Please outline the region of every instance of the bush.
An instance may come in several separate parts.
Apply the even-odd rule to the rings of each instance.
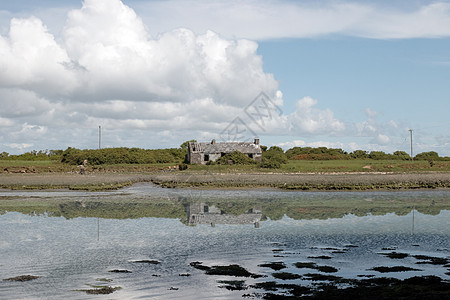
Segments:
[[[185,150],[181,149],[161,149],[151,150],[135,148],[107,148],[99,150],[81,150],[69,147],[62,153],[61,162],[76,165],[81,165],[86,158],[91,165],[114,164],[143,164],[166,163],[180,164],[184,159],[185,155]]]
[[[275,169],[276,168],[280,168],[281,166],[281,164],[277,161],[275,161],[267,159],[263,159],[261,163],[260,162],[260,167],[263,168],[271,168]]]
[[[286,151],[286,155],[288,159],[306,159],[302,157],[314,157],[315,159],[320,158],[325,159],[326,156],[330,159],[345,159],[348,154],[340,148],[332,148],[320,147],[316,148],[308,147],[294,147]]]
[[[433,151],[429,151],[431,152],[425,152],[417,154],[414,158],[416,160],[429,160],[427,161],[434,160],[440,160],[439,154]]]
[[[367,151],[360,150],[356,150],[351,153],[350,154],[351,157],[357,159],[363,159],[368,158],[368,154]]]
[[[260,163],[260,167],[263,168],[280,168],[282,163],[283,164],[288,163],[288,159],[286,155],[281,148],[276,146],[271,146],[270,149],[263,152],[262,157],[262,162]]]
[[[404,151],[396,151],[393,153],[394,159],[403,160],[410,160],[411,158],[409,154],[408,154]]]
[[[288,162],[288,159],[286,155],[281,148],[277,147],[278,146],[273,146],[262,154],[263,160],[277,162],[280,164],[284,164]]]
[[[244,154],[238,151],[234,151],[234,152],[229,153],[220,158],[215,161],[216,164],[223,164],[221,165],[229,164],[231,161],[231,164],[245,165],[250,164],[256,164],[256,161]]]
[[[179,170],[184,170],[188,169],[188,165],[185,163],[181,163],[183,164],[179,164]]]
[[[368,156],[368,158],[376,160],[383,160],[390,159],[391,157],[391,155],[384,153],[386,152],[380,151],[371,151]]]

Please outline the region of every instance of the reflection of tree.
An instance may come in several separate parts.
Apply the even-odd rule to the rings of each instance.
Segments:
[[[244,219],[252,213],[258,213],[260,220],[270,219],[279,220],[285,215],[295,219],[317,219],[340,218],[347,214],[353,214],[357,216],[364,216],[368,214],[381,215],[392,213],[403,215],[410,213],[414,206],[419,213],[431,215],[437,215],[442,210],[450,210],[450,202],[445,194],[438,196],[428,194],[411,197],[407,194],[401,197],[394,193],[380,196],[376,193],[350,194],[331,193],[327,194],[304,194],[294,199],[284,197],[280,196],[269,199],[257,199],[246,196],[232,200],[228,197],[223,199],[216,196],[213,200],[207,200],[202,197],[194,198],[177,196],[163,199],[130,195],[122,196],[92,197],[57,199],[47,199],[43,198],[15,200],[11,198],[0,200],[0,213],[10,212],[14,211],[32,215],[62,216],[66,218],[89,217],[111,218],[116,219],[154,217],[179,219],[187,223],[186,212],[186,207],[196,203],[208,206],[208,213],[217,213],[221,215],[237,216],[247,214]]]

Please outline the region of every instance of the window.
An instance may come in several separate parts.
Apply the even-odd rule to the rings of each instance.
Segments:
[[[204,161],[209,161],[209,155],[205,154],[204,157]]]

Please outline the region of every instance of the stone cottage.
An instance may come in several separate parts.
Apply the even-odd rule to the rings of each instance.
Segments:
[[[238,151],[257,161],[261,161],[262,157],[262,151],[259,143],[259,139],[255,139],[254,142],[216,142],[214,139],[210,142],[190,142],[188,146],[187,161],[191,164],[205,164],[210,161],[215,161],[225,155],[234,151]]]

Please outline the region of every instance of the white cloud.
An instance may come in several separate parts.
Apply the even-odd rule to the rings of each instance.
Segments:
[[[66,52],[61,46],[57,44],[53,36],[47,32],[46,28],[39,19],[33,17],[26,19],[11,19],[9,38],[0,37],[0,73],[0,87],[18,87],[35,91],[41,94],[50,96],[67,94],[73,89],[76,83],[73,74],[66,69],[64,65],[70,62]]]
[[[407,7],[395,7],[395,3],[359,3],[347,1],[259,1],[255,0],[247,1],[225,1],[221,0],[211,1],[198,1],[171,0],[167,1],[135,2],[132,4],[146,16],[145,20],[152,25],[151,30],[155,33],[160,33],[172,29],[186,26],[198,33],[210,29],[229,37],[241,37],[259,40],[265,39],[282,38],[314,37],[333,34],[384,39],[407,38],[424,38],[450,36],[450,4],[444,1],[428,4],[408,3]]]
[[[368,117],[373,118],[377,116],[377,112],[368,107],[365,111]]]
[[[6,118],[4,118],[0,117],[0,127],[5,127],[9,126],[13,124],[13,121]]]
[[[386,145],[390,143],[391,141],[389,137],[385,135],[381,134],[379,134],[372,140],[372,144],[373,143],[381,145]]]
[[[288,116],[288,117],[292,132],[297,133],[310,135],[313,134],[328,134],[332,135],[344,131],[346,127],[344,123],[334,117],[334,113],[328,109],[322,110],[313,107],[317,105],[318,101],[310,97],[305,97],[297,101],[296,109],[295,112]]]
[[[243,117],[243,109],[262,91],[269,95],[277,106],[283,107],[283,96],[273,75],[264,71],[262,57],[257,53],[258,43],[235,36],[257,38],[312,36],[334,33],[363,35],[366,16],[380,16],[380,9],[365,5],[332,3],[322,7],[282,1],[256,2],[233,2],[155,1],[142,4],[155,9],[155,13],[142,16],[119,0],[85,0],[81,9],[70,10],[64,28],[49,30],[41,20],[35,17],[13,18],[6,29],[1,21],[0,43],[0,146],[15,150],[23,150],[33,146],[41,148],[96,147],[98,126],[102,125],[110,145],[119,146],[159,147],[178,145],[182,139],[213,139],[237,116]],[[357,124],[346,124],[329,109],[320,107],[318,100],[309,97],[299,99],[293,112],[275,116],[265,124],[264,133],[275,135],[308,136],[340,136],[345,134],[366,137],[379,145],[387,145],[393,138],[386,128],[397,129],[397,123],[381,124],[376,120],[377,112],[367,108],[368,119]],[[444,24],[449,9],[445,6],[424,7],[402,14],[409,15],[420,14],[423,22],[436,15]],[[173,20],[185,21],[191,29],[170,27]],[[130,1],[141,12],[145,11],[140,4]],[[421,30],[422,35],[430,34],[431,30]],[[190,26],[186,18],[190,18],[195,26]],[[371,28],[371,35],[381,28]],[[294,145],[309,144],[299,140]],[[436,7],[445,10],[438,14]],[[54,36],[54,32],[61,32],[61,36]],[[3,17],[12,14],[0,12]],[[354,28],[363,28],[357,33]],[[388,21],[395,17],[388,15]]]
[[[23,143],[19,144],[15,143],[11,143],[9,144],[5,144],[8,146],[13,149],[16,149],[22,151],[30,148],[34,145],[33,144]]]

